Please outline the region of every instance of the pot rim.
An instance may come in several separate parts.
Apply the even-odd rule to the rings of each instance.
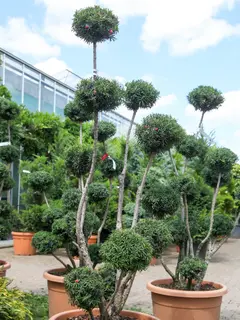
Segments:
[[[6,270],[11,268],[11,264],[8,262],[4,260],[0,260],[0,263],[5,263],[1,265],[0,266],[0,271],[1,269],[2,267],[4,271],[5,270]]]
[[[12,236],[29,236],[30,237],[34,235],[36,233],[34,232],[17,232],[13,231],[11,232]]]
[[[53,268],[55,269],[50,269],[45,271],[43,275],[43,276],[46,280],[58,283],[64,283],[64,278],[63,276],[59,276],[50,274],[51,271],[63,271],[67,269],[64,268]]]
[[[226,286],[219,283],[214,282],[210,281],[203,281],[204,284],[211,284],[215,285],[218,289],[210,291],[188,291],[172,289],[163,288],[156,285],[163,284],[168,284],[172,282],[172,279],[159,279],[152,281],[148,282],[147,287],[147,289],[153,293],[161,295],[177,297],[186,298],[207,298],[220,297],[224,295],[228,292],[228,290]]]
[[[71,317],[78,316],[82,314],[87,314],[85,313],[87,312],[82,309],[78,309],[76,310],[71,310],[56,314],[57,315],[52,316],[49,320],[58,320],[60,316],[65,316],[65,315],[69,317],[69,316]],[[145,313],[133,311],[123,310],[122,309],[121,314],[132,317],[137,317],[139,320],[143,318],[143,316],[145,316],[149,317],[149,320],[160,320],[156,317]],[[95,309],[94,308],[93,313],[98,314],[98,310],[100,309]]]

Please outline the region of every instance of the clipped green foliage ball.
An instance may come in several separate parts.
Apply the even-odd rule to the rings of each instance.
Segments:
[[[67,292],[70,298],[72,304],[87,311],[89,311],[96,307],[98,307],[104,295],[104,282],[102,278],[98,273],[98,272],[87,267],[82,267],[80,268],[75,268],[64,277],[64,284]]]
[[[6,191],[10,190],[15,186],[15,182],[13,178],[9,176],[4,180],[3,189],[1,190]]]
[[[82,105],[86,112],[92,113],[95,111],[99,112],[104,111],[111,111],[117,108],[122,102],[122,95],[123,95],[121,86],[119,85],[117,81],[104,78],[98,76],[94,81],[93,78],[85,79],[81,80],[77,87],[75,94],[75,101],[80,105]]]
[[[18,160],[19,156],[19,151],[16,147],[12,145],[7,145],[9,146],[4,146],[0,147],[0,160],[1,160],[6,163],[9,164],[17,160]]]
[[[185,135],[183,128],[179,125],[175,119],[168,115],[160,114],[151,114],[143,119],[142,125],[137,125],[135,133],[137,138],[138,142],[145,152],[149,154],[163,152],[167,151],[174,146],[181,142]]]
[[[89,185],[88,192],[89,201],[93,203],[96,203],[104,200],[109,197],[109,191],[107,187],[103,183],[99,183],[95,182],[97,183],[92,183]]]
[[[27,232],[36,232],[41,231],[43,230],[42,215],[44,211],[44,207],[40,205],[33,205],[28,208],[29,209],[23,210],[23,212],[21,214],[21,218],[23,226],[23,230]]]
[[[65,106],[64,111],[64,115],[74,122],[81,123],[92,120],[93,116],[93,115],[85,110],[82,106],[78,104],[74,101],[71,101]]]
[[[88,246],[88,250],[91,260],[93,264],[93,268],[95,268],[96,265],[102,262],[100,254],[100,251],[101,245],[97,244],[93,244]]]
[[[146,191],[143,196],[142,203],[143,206],[146,211],[147,212],[159,218],[161,218],[168,214],[168,215],[172,215],[176,212],[180,205],[180,193],[178,193],[176,189],[175,191],[171,186],[160,183],[155,183],[148,189]]]
[[[99,219],[96,214],[91,211],[87,211],[86,214],[85,218],[84,223],[83,229],[84,235],[86,238],[86,239],[94,233],[96,234],[99,228],[101,223]]]
[[[79,178],[83,175],[87,174],[90,170],[91,164],[92,154],[92,150],[89,146],[83,145],[75,146],[70,148],[67,153],[65,163],[66,167],[72,174],[78,178]]]
[[[192,175],[188,174],[179,174],[179,176],[173,178],[170,184],[172,188],[176,190],[180,193],[184,194],[188,196],[187,198],[190,200],[196,196],[197,196],[198,192],[198,186],[196,181]]]
[[[20,113],[20,109],[18,105],[14,102],[4,97],[0,97],[0,119],[8,121],[14,120]]]
[[[101,254],[104,262],[111,263],[114,268],[127,272],[128,270],[133,272],[145,270],[148,266],[152,257],[152,248],[149,242],[144,238],[132,230],[127,229],[125,230],[118,230],[114,231],[106,242],[104,242],[101,248]]]
[[[195,280],[195,281],[201,278],[201,274],[205,271],[207,267],[207,263],[201,259],[197,258],[198,257],[193,258],[189,257],[185,257],[183,261],[180,262],[179,267],[179,272],[182,277],[189,281]],[[191,289],[191,282],[190,282],[188,288],[189,289]]]
[[[202,174],[207,185],[211,186],[211,187],[215,188],[218,182],[219,172],[217,172],[208,168],[209,167],[205,167],[202,172]],[[223,174],[221,174],[221,176],[220,187],[226,185],[230,183],[232,178],[231,172],[227,172]]]
[[[62,198],[63,204],[63,208],[65,212],[71,211],[75,211],[76,212],[78,208],[81,197],[82,194],[80,190],[75,188],[71,188],[67,190],[66,190],[63,195]]]
[[[2,181],[6,179],[7,177],[8,179],[9,173],[7,166],[1,162],[0,163],[0,183],[1,185]]]
[[[52,229],[52,225],[54,221],[63,217],[64,216],[63,212],[60,208],[56,208],[52,207],[54,208],[47,208],[47,209],[43,211],[42,216],[42,221],[43,227],[45,231],[51,231]]]
[[[32,240],[32,245],[37,249],[38,253],[43,254],[49,254],[55,252],[59,247],[60,249],[62,244],[59,237],[55,235],[50,232],[44,231],[38,231],[34,236]]]
[[[0,216],[0,240],[7,240],[11,231],[12,231],[12,225],[10,219],[6,219],[4,216],[4,218]]]
[[[236,154],[229,149],[227,148],[219,148],[213,147],[208,150],[208,151],[205,158],[205,166],[215,174],[223,174],[223,175],[228,173],[231,171],[234,164],[237,160],[238,158]]]
[[[187,159],[191,159],[198,156],[199,157],[201,157],[205,155],[207,151],[207,147],[208,148],[204,140],[193,135],[186,135],[184,139],[183,138],[181,142],[177,147],[177,151],[187,158]]]
[[[101,171],[104,177],[108,179],[113,179],[113,178],[118,176],[122,171],[123,167],[123,161],[116,158],[111,158],[113,159],[106,158],[105,160],[101,161],[100,168]],[[112,159],[115,161],[116,167],[115,169],[114,166]]]
[[[188,238],[185,221],[182,220],[180,215],[178,214],[179,215],[174,215],[171,220],[168,221],[168,224],[169,230],[171,233],[173,239],[173,243],[180,246],[188,240]]]
[[[203,86],[201,85],[190,92],[187,97],[189,103],[194,106],[195,110],[198,110],[204,113],[212,110],[217,109],[223,104],[224,100],[222,93],[218,90],[210,86]]]
[[[10,217],[11,214],[13,209],[12,207],[7,201],[1,200],[0,203],[0,217],[2,218],[6,218]]]
[[[117,271],[111,264],[105,263],[98,268],[98,272],[102,278],[104,282],[104,298],[108,301],[109,299],[113,294],[115,290],[115,285],[117,273]]]
[[[137,110],[140,108],[144,108],[144,109],[153,107],[159,97],[160,93],[156,90],[152,84],[147,82],[143,80],[133,80],[133,81],[126,83],[126,88],[124,96],[124,102],[128,109],[133,110]]]
[[[100,142],[104,142],[112,137],[116,134],[116,127],[113,123],[105,121],[101,121],[99,122],[98,131],[98,141]],[[92,138],[94,138],[94,136],[93,127],[91,133]]]
[[[45,192],[50,189],[53,183],[53,178],[48,172],[42,171],[37,171],[30,174],[29,173],[28,182],[29,185],[34,191]]]
[[[163,252],[172,241],[172,236],[167,224],[164,222],[159,220],[153,219],[143,219],[138,222],[135,228],[135,231],[142,236],[147,240],[148,240],[152,247],[153,251],[153,257],[157,258],[161,256]]]
[[[74,229],[75,231],[75,224],[74,224],[71,226],[69,226],[68,222],[66,218],[67,217],[63,217],[54,221],[52,225],[52,233],[58,237],[64,245],[64,243],[66,243],[70,242],[72,238],[72,233],[75,234]]]
[[[75,13],[73,18],[72,29],[76,36],[82,39],[87,43],[99,43],[103,42],[107,40],[111,40],[111,41],[115,40],[116,35],[118,32],[118,26],[119,22],[117,16],[114,15],[111,10],[104,8],[99,7],[101,6],[96,6],[92,7],[88,7],[84,9],[78,10]]]
[[[225,236],[229,236],[234,226],[234,222],[232,216],[228,214],[218,213],[217,212],[214,216],[213,228],[212,230],[211,237],[218,238],[216,237]],[[210,225],[210,218],[208,215],[205,219],[205,225],[206,227]]]

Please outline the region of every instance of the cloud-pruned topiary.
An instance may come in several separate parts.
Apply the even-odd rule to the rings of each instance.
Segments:
[[[212,232],[211,237],[216,238],[222,236],[229,236],[234,226],[234,222],[232,216],[228,214],[218,213],[217,212],[214,216],[214,219]],[[210,222],[210,218],[208,215],[205,219],[205,223],[206,227],[206,230],[208,225],[209,227]]]
[[[190,257],[186,257],[183,261],[180,262],[179,267],[179,272],[182,277],[187,281],[187,290],[192,290],[192,282],[193,280],[198,281],[196,280],[201,279],[202,274],[207,268],[207,264],[204,260],[194,257],[195,258]]]
[[[177,151],[182,154],[182,155],[188,159],[191,159],[198,156],[199,157],[201,157],[205,155],[207,151],[207,147],[208,148],[205,141],[201,138],[197,138],[196,136],[192,135],[186,135],[179,145],[177,147]]]
[[[84,233],[84,237],[85,236],[87,240],[87,238],[93,234],[91,233],[97,233],[97,231],[100,226],[100,220],[97,216],[96,214],[91,211],[87,211],[86,213],[86,217],[85,217],[83,229]]]
[[[126,88],[124,96],[124,102],[128,109],[135,111],[141,108],[151,108],[156,102],[160,94],[158,90],[156,90],[152,84],[147,82],[143,80],[133,80],[133,81],[126,83]]]
[[[7,166],[1,162],[0,163],[0,186],[2,182],[9,176],[9,172]]]
[[[142,125],[137,125],[135,134],[139,143],[145,152],[149,154],[163,152],[167,151],[171,148],[179,143],[185,135],[183,128],[179,125],[175,119],[168,115],[160,114],[152,114],[143,119]]]
[[[79,104],[74,101],[71,101],[65,106],[64,111],[64,115],[74,122],[81,123],[92,120],[93,116],[92,114],[87,111]]]
[[[9,218],[9,217],[11,214],[13,210],[12,206],[6,201],[2,200],[1,202],[0,200],[0,217],[3,218]]]
[[[109,179],[113,179],[113,178],[118,176],[122,171],[123,167],[123,161],[116,158],[111,158],[113,159],[106,158],[106,159],[102,161],[100,165],[100,169],[105,178]],[[114,160],[116,164],[116,169],[113,164],[113,160]]]
[[[88,7],[84,9],[78,10],[75,13],[73,18],[72,29],[76,36],[82,39],[87,43],[91,44],[96,43],[100,43],[108,40],[112,41],[115,40],[116,35],[118,32],[118,26],[119,22],[117,16],[114,15],[111,10],[104,8],[99,7],[101,6],[96,6],[92,7]]]
[[[172,238],[171,233],[166,223],[162,221],[153,219],[143,219],[138,222],[135,228],[135,231],[142,236],[147,240],[148,240],[152,247],[153,251],[153,257],[157,258],[161,257],[162,254],[164,249],[166,249],[168,245],[172,243]]]
[[[7,145],[9,146],[2,146],[0,149],[0,159],[4,162],[8,164],[9,164],[15,161],[19,158],[19,151],[16,147],[12,145]]]
[[[91,310],[99,305],[104,295],[104,282],[101,276],[98,272],[87,267],[83,267],[74,269],[64,277],[64,284],[66,289],[68,293],[72,304],[81,308],[85,310],[91,314]]]
[[[9,176],[4,180],[2,191],[6,191],[10,190],[15,186],[15,182],[13,178]]]
[[[44,231],[38,231],[34,236],[32,240],[32,245],[37,249],[38,253],[43,254],[49,254],[54,252],[59,248],[61,247],[61,242],[58,236],[55,235],[50,232]]]
[[[170,186],[162,183],[156,183],[153,185],[148,189],[146,191],[143,196],[142,203],[146,211],[156,217],[161,218],[168,214],[171,215],[175,213],[179,207],[180,205],[180,194]]]
[[[101,254],[104,262],[111,263],[113,267],[119,270],[126,272],[132,271],[133,272],[145,270],[149,264],[152,257],[152,250],[151,246],[147,240],[132,230],[126,229],[128,230],[118,230],[114,231],[106,242],[102,245],[101,250]]]
[[[14,102],[4,97],[0,97],[0,119],[7,121],[10,121],[15,119],[20,113],[20,109],[17,103]]]
[[[67,152],[65,163],[66,167],[75,177],[79,178],[83,175],[87,174],[89,172],[91,165],[92,150],[89,146],[85,145],[80,145],[78,146],[74,146],[70,148]]]
[[[99,122],[98,131],[98,141],[100,142],[104,142],[112,137],[116,134],[116,127],[113,123],[105,121],[101,121]],[[94,137],[94,133],[92,128],[91,135],[93,139]]]
[[[64,215],[63,211],[59,208],[54,208],[55,207],[51,208],[47,208],[47,209],[43,211],[42,216],[42,222],[44,230],[45,231],[51,231],[52,229],[52,225],[55,220],[58,219],[62,218]]]
[[[188,201],[190,201],[194,199],[197,195],[199,192],[198,186],[196,181],[192,175],[188,174],[184,173],[186,174],[179,174],[178,176],[174,177],[170,183],[171,187],[175,190],[181,194],[185,194],[187,197]]]
[[[29,186],[35,191],[44,192],[48,191],[51,187],[53,183],[53,179],[51,175],[48,172],[44,171],[37,171],[30,174],[29,173],[28,182]]]
[[[88,193],[89,201],[93,203],[96,203],[104,200],[108,198],[109,196],[109,191],[107,187],[102,183],[97,183],[91,183],[89,186]]]
[[[79,202],[81,198],[81,192],[79,189],[73,188],[69,188],[71,189],[66,190],[63,195],[62,198],[64,212],[74,211],[76,212],[78,208]]]
[[[87,112],[92,113],[98,111],[98,112],[105,111],[110,111],[115,109],[121,104],[122,100],[122,89],[119,84],[115,80],[111,80],[104,78],[100,77],[96,77],[96,79],[91,78],[87,79],[83,79],[78,85],[75,94],[75,101],[84,108]]]

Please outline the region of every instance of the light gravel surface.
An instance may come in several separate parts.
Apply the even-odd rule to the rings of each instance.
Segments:
[[[229,290],[228,294],[223,298],[222,315],[221,320],[240,320],[240,256],[239,252],[240,240],[232,239],[223,245],[210,264],[206,278],[207,279],[225,284]],[[60,264],[51,256],[41,256],[39,255],[26,257],[20,256],[14,256],[13,252],[13,248],[2,248],[0,251],[0,259],[10,262],[12,266],[7,275],[14,280],[13,284],[23,290],[32,292],[45,294],[47,290],[46,280],[42,277],[44,270],[60,267]],[[137,275],[131,293],[127,302],[127,306],[135,307],[147,312],[151,312],[151,299],[150,294],[146,288],[146,283],[154,279],[163,278],[167,276],[161,265],[150,267],[145,271]],[[171,248],[166,252],[165,261],[169,264],[170,268],[174,266],[177,256],[175,248]]]

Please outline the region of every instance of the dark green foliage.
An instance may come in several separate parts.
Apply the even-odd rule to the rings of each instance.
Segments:
[[[92,113],[95,111],[101,112],[102,111],[110,111],[115,109],[121,104],[122,100],[122,90],[119,84],[115,80],[111,80],[101,77],[97,77],[94,82],[93,78],[88,79],[84,79],[78,84],[77,89],[75,93],[76,97],[75,99],[78,104],[82,105],[87,112]]]
[[[229,236],[234,226],[234,222],[232,216],[231,216],[227,214],[218,213],[214,215],[214,219],[213,228],[212,232],[211,237],[216,238],[220,236]],[[211,217],[207,216],[204,221],[206,229],[209,227],[210,222],[210,218]]]
[[[147,240],[148,240],[152,247],[153,251],[153,257],[157,257],[155,258],[161,257],[162,254],[164,249],[166,249],[168,245],[172,243],[172,237],[167,224],[164,222],[159,220],[151,219],[145,219],[139,221],[135,228],[135,231],[142,236]]]
[[[173,178],[170,184],[173,189],[173,190],[177,190],[178,192],[186,195],[187,196],[187,200],[190,201],[194,200],[196,196],[197,196],[199,192],[197,183],[193,176],[192,176],[188,174],[181,174],[178,176]]]
[[[11,214],[13,209],[11,205],[6,201],[2,201],[4,200],[0,201],[0,217],[3,218],[8,218]]]
[[[49,310],[48,295],[26,293],[25,296],[24,300],[25,304],[29,309],[32,314],[33,318],[33,320],[48,320],[49,318]]]
[[[126,84],[126,89],[124,97],[124,102],[128,109],[133,110],[137,110],[140,108],[151,108],[156,102],[160,94],[159,91],[156,90],[152,84],[142,80],[134,80]]]
[[[112,137],[116,134],[116,127],[113,123],[105,121],[101,121],[99,122],[98,131],[98,141],[100,142],[104,142]],[[94,137],[93,127],[92,130],[91,135],[93,139]]]
[[[206,155],[205,161],[205,165],[208,169],[212,171],[213,175],[217,175],[221,174],[223,175],[228,173],[231,171],[232,167],[237,160],[237,155],[227,148],[218,148],[214,147],[209,149]]]
[[[113,162],[111,159],[108,158],[103,161],[102,161],[100,165],[100,169],[103,174],[105,178],[112,179],[120,174],[123,168],[123,163],[121,160],[114,158],[112,159],[115,161],[116,165],[116,169],[114,171]]]
[[[7,177],[8,179],[9,173],[9,172],[6,165],[1,162],[0,163],[0,186],[2,182],[2,181],[6,179]]]
[[[85,237],[87,238],[93,234],[91,233],[97,233],[97,231],[100,226],[100,221],[96,214],[90,211],[87,211],[86,214],[84,222],[84,226],[83,229]]]
[[[174,244],[179,245],[181,246],[188,238],[185,222],[183,221],[182,220],[180,215],[175,215],[173,218],[168,221],[168,223],[169,229],[172,235],[173,241]]]
[[[118,26],[119,22],[117,16],[114,15],[111,10],[104,8],[99,7],[101,6],[96,6],[92,7],[88,7],[84,9],[78,10],[75,13],[73,18],[72,29],[76,36],[79,37],[88,43],[96,43],[103,42],[107,40],[115,40],[115,37],[118,32]]]
[[[214,88],[210,86],[199,86],[191,91],[188,95],[187,98],[190,104],[194,106],[195,110],[199,110],[204,113],[210,111],[214,109],[218,109],[223,103],[224,101],[224,97],[223,97],[221,92]]]
[[[92,154],[92,150],[89,146],[85,145],[80,145],[82,146],[75,146],[70,148],[67,153],[65,162],[66,166],[66,167],[72,174],[78,178],[79,178],[83,175],[87,174],[90,171]]]
[[[181,126],[177,122],[175,119],[168,115],[158,114],[151,114],[143,119],[142,125],[137,125],[135,134],[139,143],[145,152],[149,154],[163,152],[167,151],[175,145],[179,144],[183,137],[184,137],[185,133]]]
[[[101,259],[100,255],[100,251],[101,245],[95,244],[93,244],[88,246],[88,250],[91,260],[93,263],[93,267],[94,269],[97,264],[102,262]]]
[[[64,216],[63,218],[58,219],[53,222],[52,227],[52,233],[57,236],[59,236],[57,237],[62,240],[60,241],[63,243],[65,243],[69,241],[69,234],[68,225],[66,220]]]
[[[12,96],[10,92],[7,88],[7,87],[1,84],[0,87],[0,97],[4,97],[6,99],[11,100]]]
[[[134,202],[130,202],[126,204],[124,208],[123,222],[124,228],[131,228],[133,218],[134,214],[135,204]],[[146,213],[145,209],[141,206],[140,205],[139,212],[139,218],[144,218],[146,217]]]
[[[69,118],[72,120],[70,121],[81,123],[92,120],[93,116],[93,115],[85,110],[82,106],[78,104],[74,101],[71,101],[65,106],[64,111],[64,115]]]
[[[114,231],[106,242],[102,245],[101,250],[101,254],[104,262],[111,263],[114,268],[127,272],[132,270],[132,272],[145,270],[149,264],[152,257],[152,250],[151,246],[148,241],[132,230],[120,230]]]
[[[195,281],[201,278],[202,273],[207,269],[207,263],[204,261],[198,258],[185,257],[183,261],[180,262],[179,267],[179,272],[181,276],[187,280],[188,280],[187,287],[188,291],[192,289],[192,280],[196,280]]]
[[[0,240],[6,240],[10,234],[10,233],[12,229],[12,225],[9,219],[4,218],[0,217]]]
[[[81,192],[80,190],[75,188],[71,188],[71,189],[66,190],[62,197],[63,204],[63,208],[65,212],[72,211],[77,211],[78,207],[81,197]]]
[[[104,282],[102,278],[98,272],[87,267],[83,267],[74,269],[64,277],[64,283],[72,304],[89,312],[94,308],[98,307],[104,294]]]
[[[207,167],[205,167],[202,172],[202,174],[206,183],[210,186],[214,188],[216,187],[218,180],[218,178],[219,174],[212,170]],[[231,177],[231,172],[226,172],[228,173],[221,174],[221,179],[220,186],[223,186],[229,184],[231,180],[232,176]]]
[[[47,172],[43,171],[37,171],[30,174],[29,173],[28,182],[29,186],[35,191],[44,192],[48,191],[51,187],[53,183],[53,179],[51,175]]]
[[[8,164],[9,164],[15,161],[19,158],[19,151],[16,147],[12,145],[7,145],[9,146],[4,146],[0,148],[0,159],[4,162]]]
[[[103,266],[102,264],[98,270],[98,272],[102,278],[104,282],[104,298],[108,301],[110,297],[111,297],[115,290],[115,284],[117,272],[111,264],[104,263]]]
[[[104,200],[109,197],[109,192],[107,187],[102,183],[99,183],[95,182],[97,183],[91,183],[89,186],[88,193],[89,201],[93,203],[96,203]]]
[[[20,113],[20,109],[17,103],[14,102],[4,97],[0,97],[0,119],[8,121],[15,120]]]
[[[61,243],[60,238],[50,232],[44,231],[40,231],[35,234],[32,240],[32,245],[37,249],[38,253],[43,254],[49,254],[54,252],[59,248],[60,248],[62,244]]]
[[[32,232],[37,232],[43,230],[42,215],[44,211],[44,207],[40,205],[33,205],[28,209],[23,211],[21,215],[22,224],[23,226],[23,230],[21,231]]]
[[[142,200],[142,204],[146,211],[159,218],[165,217],[163,216],[167,214],[171,215],[176,212],[179,207],[180,203],[180,194],[170,186],[169,185],[165,185],[161,183],[155,183],[155,184],[150,187],[152,188],[147,189],[144,195]]]
[[[185,137],[177,147],[178,152],[180,153],[188,159],[191,159],[198,156],[199,157],[203,157],[207,151],[207,147],[208,148],[204,140],[201,137],[200,139],[193,135],[186,135]]]
[[[7,191],[12,189],[15,185],[15,183],[14,179],[9,176],[4,180],[3,189],[3,191]]]
[[[54,208],[47,208],[47,209],[43,211],[42,216],[42,222],[44,231],[51,231],[52,229],[52,225],[54,221],[58,219],[63,217],[63,213],[61,209],[60,208],[56,208],[52,207]]]

